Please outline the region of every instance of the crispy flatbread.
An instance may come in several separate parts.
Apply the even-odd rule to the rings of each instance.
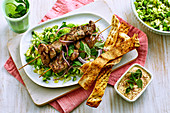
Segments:
[[[120,27],[119,25],[119,29],[118,32],[122,32],[123,33],[128,34],[130,27],[130,26],[123,21],[122,20]]]
[[[112,66],[117,65],[115,64],[119,63],[122,58],[123,57],[119,57],[115,59],[108,62],[105,66],[100,72],[97,78],[95,86],[92,93],[91,94],[88,99],[86,104],[92,107],[93,107],[97,108],[102,100],[102,98],[104,94],[105,90],[107,86],[107,85],[110,75],[112,68]],[[135,44],[139,42],[137,41],[136,40],[137,36],[135,33],[134,36],[131,38],[135,39],[136,43],[135,41]]]
[[[135,41],[134,37],[129,39],[123,42],[122,43],[121,45],[117,47],[113,47],[108,51],[106,51],[106,52],[102,54],[92,62],[91,63],[91,64],[85,72],[81,78],[78,83],[79,83],[79,85],[83,87],[86,90],[88,90],[91,86],[94,81],[101,70],[107,63],[108,62],[111,60],[115,59],[121,56],[134,49]]]
[[[89,62],[84,64],[79,68],[84,74],[85,72],[91,64],[91,62]]]
[[[92,93],[91,94],[88,99],[86,104],[92,107],[98,107],[100,103],[102,100],[102,98],[104,94],[110,75],[112,69],[112,65],[113,66],[117,64],[121,61],[122,57],[119,57],[110,61],[103,67],[98,76],[96,82],[95,86]],[[115,41],[112,43],[112,47],[114,46],[116,47],[117,45],[117,47],[121,45],[122,43],[123,42],[131,38],[127,35],[130,28],[130,26],[129,26],[124,22],[123,21],[119,27],[119,30],[118,31],[111,41]],[[138,35],[134,34],[133,39],[135,39],[136,40],[135,43],[135,47],[139,47],[140,43],[139,45],[139,40],[137,40],[136,41],[137,36]],[[108,47],[111,45],[104,45]]]
[[[117,33],[119,26],[118,28],[119,24],[119,19],[114,15],[113,14],[112,20],[111,24],[112,23],[111,29],[105,43],[104,48],[105,49],[107,49],[111,46],[109,45],[114,45],[116,42],[118,34],[118,31]]]
[[[110,75],[112,68],[113,65],[115,65],[120,62],[121,58],[120,57],[116,59],[108,62],[105,66],[100,72],[97,78],[95,86],[92,93],[91,94],[88,99],[86,104],[92,107],[93,107],[97,108],[102,100],[102,98],[104,94],[105,90],[107,86],[107,85]]]
[[[104,92],[106,88],[109,78],[111,70],[112,70],[112,66],[106,66],[108,67],[104,69],[104,67],[99,74],[96,82],[95,87],[92,92],[88,99],[86,104],[92,107],[96,107],[96,109],[102,100],[102,96],[104,95]]]

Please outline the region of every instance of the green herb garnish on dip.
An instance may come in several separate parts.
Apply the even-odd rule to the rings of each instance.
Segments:
[[[118,84],[117,88],[120,93],[123,94],[123,95],[131,100],[135,98],[147,85],[151,79],[151,76],[142,68],[138,66],[135,66],[131,68],[124,76]]]

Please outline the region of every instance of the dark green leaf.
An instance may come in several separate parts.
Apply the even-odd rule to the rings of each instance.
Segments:
[[[139,69],[135,72],[138,73],[140,78],[142,77],[142,71]]]
[[[130,91],[130,87],[127,88],[125,93],[129,93]]]
[[[81,58],[85,58],[85,53],[80,53],[80,55],[79,55]]]
[[[82,66],[82,64],[78,61],[73,61],[73,66]]]
[[[91,51],[91,55],[92,55],[96,56],[98,53],[95,48],[92,48]]]
[[[138,88],[143,88],[143,83],[141,79],[139,79],[138,78],[137,83]]]
[[[69,44],[69,49],[73,49],[74,51],[74,45],[72,43],[70,46]]]
[[[130,89],[134,89],[133,88],[134,85],[132,83],[129,85]]]
[[[15,11],[20,12],[25,8],[22,4],[19,4],[15,10]]]
[[[134,80],[132,81],[136,82],[136,78],[134,77],[134,73],[131,73],[131,75],[132,79],[130,80]]]
[[[134,81],[132,80],[126,80],[126,82],[130,83],[134,83]]]

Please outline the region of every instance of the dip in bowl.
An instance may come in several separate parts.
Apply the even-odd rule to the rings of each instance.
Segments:
[[[116,83],[115,86],[114,86],[117,93],[126,100],[130,102],[134,102],[145,90],[152,80],[153,78],[152,74],[145,68],[138,64],[133,64],[119,79]]]

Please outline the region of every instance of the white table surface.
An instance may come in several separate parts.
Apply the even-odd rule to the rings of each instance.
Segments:
[[[129,103],[124,100],[117,94],[112,86],[108,86],[103,97],[103,100],[100,105],[97,109],[89,107],[85,104],[86,101],[71,112],[76,113],[80,113],[78,112],[85,113],[121,113],[170,113],[170,83],[169,85],[170,77],[170,60],[167,58],[170,58],[170,36],[163,36],[155,34],[143,28],[135,18],[131,9],[130,4],[130,0],[106,0],[110,7],[113,12],[121,17],[129,23],[145,32],[148,37],[148,53],[146,62],[145,67],[151,71],[154,75],[154,79],[151,84],[144,93],[137,101],[133,103]],[[32,101],[27,91],[24,86],[20,83],[5,70],[4,65],[6,61],[9,57],[7,46],[7,41],[18,36],[22,36],[24,34],[18,34],[11,31],[3,15],[1,10],[0,15],[0,63],[0,113],[57,113],[59,112],[49,105],[44,105],[46,106],[40,107],[36,106]],[[30,0],[31,6],[30,22],[30,26],[33,26],[37,24],[51,8],[56,1],[57,0]],[[2,0],[0,0],[1,5]]]

